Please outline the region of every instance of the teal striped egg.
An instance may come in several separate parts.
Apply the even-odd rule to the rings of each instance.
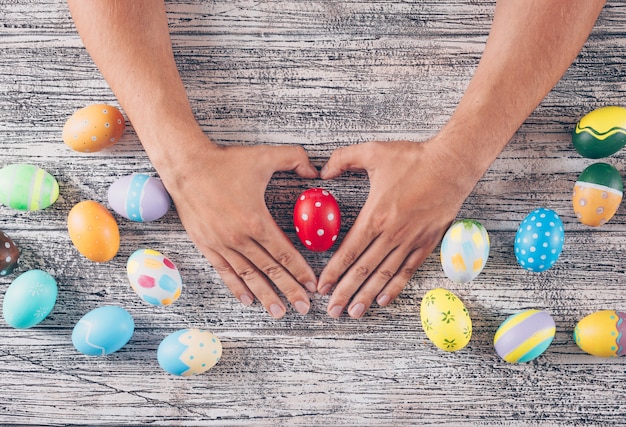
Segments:
[[[52,205],[57,199],[59,195],[59,186],[57,180],[50,174],[44,170],[36,166],[28,164],[12,164],[0,169],[0,203],[11,208],[22,211],[32,211],[44,209]]]
[[[554,320],[547,312],[533,309],[529,309],[513,315],[507,318],[499,327],[494,337],[494,346],[497,353],[501,358],[510,363],[522,363],[530,361],[540,356],[549,346],[554,338],[556,329]]]

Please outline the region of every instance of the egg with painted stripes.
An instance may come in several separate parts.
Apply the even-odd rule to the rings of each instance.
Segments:
[[[454,282],[468,282],[476,278],[483,269],[486,264],[489,255],[490,247],[490,241],[488,233],[482,224],[477,221],[468,219],[464,219],[454,223],[447,231],[444,236],[441,243],[440,254],[441,263],[445,274]]]
[[[623,148],[626,143],[626,108],[618,106],[606,106],[594,110],[582,117],[577,123],[572,133],[572,143],[577,152],[584,157],[594,159],[610,156]]]
[[[59,185],[56,179],[49,173],[43,169],[31,164],[10,164],[0,170],[0,203],[11,208],[22,211],[32,211],[44,209],[54,204],[59,195]]]
[[[121,307],[112,305],[95,308],[84,315],[73,328],[71,339],[74,346],[78,351],[86,355],[95,356],[104,356],[115,352],[119,350],[127,344],[133,335],[135,326],[134,319],[128,311]]]
[[[511,363],[524,363],[535,359],[545,352],[552,342],[555,335],[556,329],[554,320],[548,312],[534,309],[530,309],[510,316],[500,325],[494,337],[494,346],[497,353],[504,361]]]
[[[472,333],[472,322],[468,311],[461,299],[450,291],[442,288],[436,288],[426,293],[422,300],[420,310],[420,316],[423,329],[427,336],[434,345],[440,349],[449,352],[454,352],[462,349],[469,343]]]
[[[626,324],[624,321],[626,318],[626,312],[611,310],[602,310],[590,314],[583,318],[576,324],[574,332],[574,340],[580,349],[589,354],[600,357],[616,357],[626,355],[626,350],[625,346],[626,342]]]
[[[113,182],[109,188],[108,193],[108,201],[111,208],[120,215],[132,221],[139,222],[147,222],[154,221],[161,218],[167,213],[171,206],[172,202],[171,198],[160,179],[146,174],[138,173],[122,177]]]
[[[222,355],[222,344],[218,337],[214,334],[208,331],[200,329],[183,329],[172,333],[162,340],[157,351],[157,360],[162,369],[171,374],[184,377],[196,375],[204,372],[210,369],[218,363]]]
[[[572,199],[573,209],[578,220],[583,224],[594,227],[602,225],[609,221],[616,213],[622,201],[623,195],[623,181],[621,175],[617,169],[611,165],[606,163],[596,163],[587,167],[579,176],[574,187]]]
[[[173,262],[158,251],[150,249],[137,249],[129,258],[127,262],[127,273],[130,284],[132,288],[142,299],[150,304],[160,306],[170,305],[180,297],[183,285],[181,276],[179,271]]]

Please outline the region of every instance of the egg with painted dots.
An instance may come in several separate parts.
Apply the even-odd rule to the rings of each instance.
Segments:
[[[158,251],[151,249],[137,249],[129,258],[127,262],[127,272],[129,281],[132,288],[144,301],[150,304],[158,306],[163,306],[170,305],[180,297],[182,289],[182,279],[179,271],[173,262]]]
[[[173,375],[186,377],[196,375],[205,372],[210,369],[218,363],[222,355],[222,344],[218,337],[214,334],[208,331],[200,329],[183,329],[172,333],[162,340],[157,350],[157,360],[162,369]]]
[[[125,176],[118,179],[111,184],[108,191],[108,201],[111,208],[120,215],[132,221],[139,222],[148,222],[158,220],[168,212],[172,203],[171,199],[162,182],[159,178],[140,173]]]
[[[520,224],[515,236],[514,247],[515,256],[520,266],[527,270],[535,272],[542,272],[551,268],[557,261],[562,251],[564,243],[564,229],[563,224],[559,216],[555,211],[545,208],[539,208],[529,213]]]
[[[88,153],[100,151],[117,143],[123,134],[125,129],[125,119],[121,112],[114,106],[105,104],[93,104],[78,110],[72,114],[63,127],[62,138],[66,145],[76,151]]]
[[[17,265],[20,253],[18,247],[8,235],[2,231],[0,231],[0,277],[9,275],[14,269]]]
[[[88,259],[95,262],[106,262],[110,260],[117,254],[120,243],[120,235],[118,225],[112,214],[104,206],[97,202],[92,200],[87,200],[76,204],[70,211],[68,217],[68,230],[71,241],[79,252]]]
[[[331,248],[337,239],[340,231],[341,219],[340,208],[334,196],[327,190],[320,188],[313,188],[307,190],[300,194],[294,208],[294,215],[293,219],[296,232],[299,239],[306,248],[312,251],[321,252],[326,251]]]
[[[605,163],[596,163],[589,166],[581,173],[576,182],[574,187],[572,199],[573,208],[577,218],[581,223],[589,226],[596,227],[604,224],[610,220],[616,213],[621,203],[623,195],[623,181],[619,172],[616,168],[609,164]]]

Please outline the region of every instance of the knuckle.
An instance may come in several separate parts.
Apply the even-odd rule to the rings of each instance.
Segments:
[[[371,270],[367,267],[362,265],[358,266],[357,266],[354,273],[357,279],[364,280],[368,278]]]
[[[386,283],[390,281],[395,275],[395,272],[391,270],[387,269],[379,269],[377,272],[378,276]]]
[[[238,273],[237,274],[240,278],[246,282],[256,279],[258,276],[258,271],[252,266],[248,266],[236,272]]]
[[[286,266],[291,265],[294,259],[294,255],[291,252],[285,251],[280,253],[279,253],[276,259],[280,265]]]
[[[273,280],[279,278],[283,275],[284,270],[280,264],[278,264],[272,263],[272,264],[265,266],[262,270],[265,275]]]
[[[357,258],[357,254],[354,252],[350,251],[345,254],[341,257],[341,261],[344,267],[348,268],[349,267],[354,263]]]

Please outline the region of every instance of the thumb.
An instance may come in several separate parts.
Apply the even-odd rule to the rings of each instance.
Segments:
[[[294,171],[299,177],[312,179],[319,177],[319,173],[316,167],[311,163],[307,153],[303,147],[293,145],[295,146],[275,146],[267,147],[269,155],[274,162],[275,171]]]
[[[363,170],[365,169],[363,156],[365,151],[366,144],[358,144],[356,145],[341,147],[335,150],[331,155],[329,159],[322,169],[320,175],[322,179],[332,179],[347,171],[358,170]]]

